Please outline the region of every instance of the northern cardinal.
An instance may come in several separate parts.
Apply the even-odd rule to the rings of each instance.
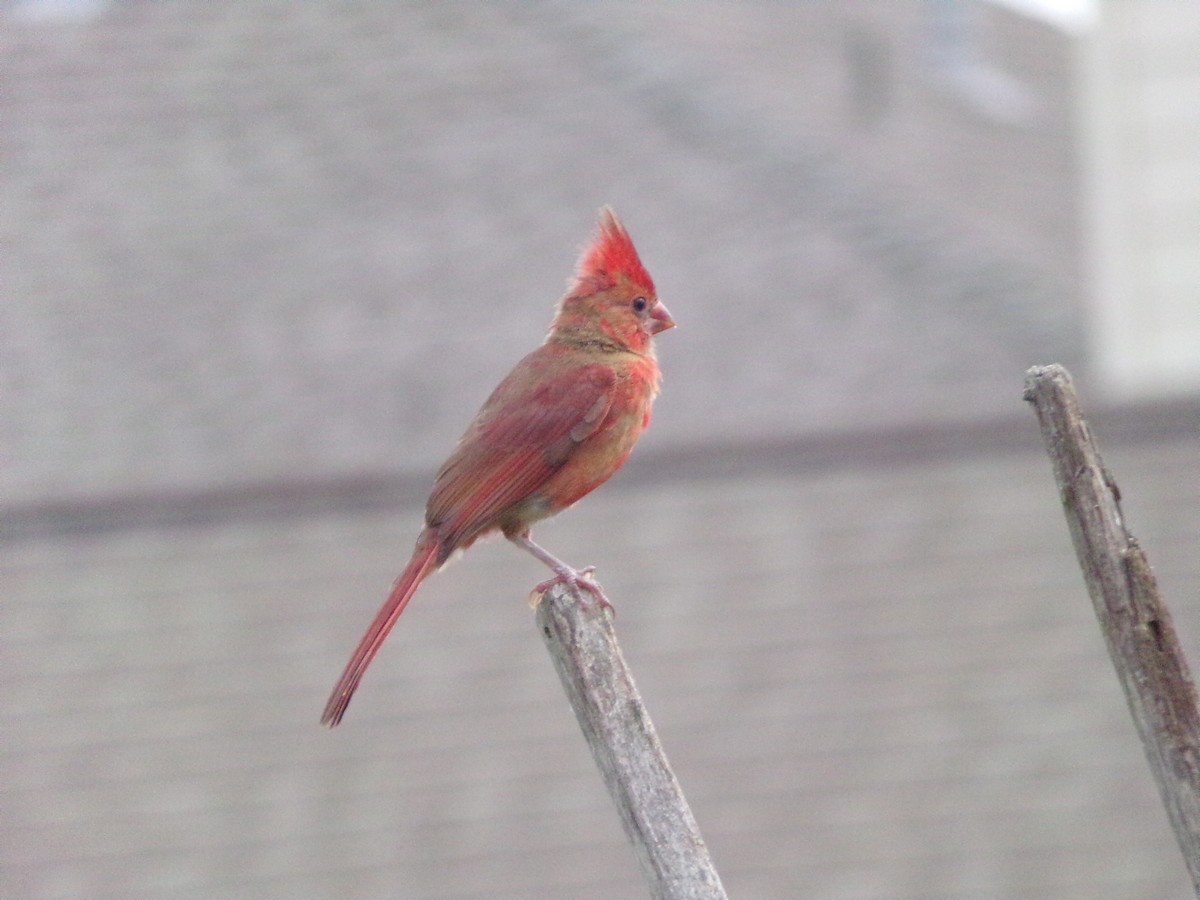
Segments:
[[[571,505],[610,478],[624,462],[649,420],[660,380],[651,337],[675,325],[624,227],[610,208],[600,210],[598,235],[584,251],[543,344],[521,360],[488,398],[437,475],[426,508],[425,523],[410,560],[353,653],[324,710],[322,724],[338,725],[364,673],[419,584],[458,551],[497,531],[550,567],[555,577],[536,586],[537,594],[560,582],[588,592],[602,605],[609,606],[589,567],[576,571],[530,540],[531,525]]]

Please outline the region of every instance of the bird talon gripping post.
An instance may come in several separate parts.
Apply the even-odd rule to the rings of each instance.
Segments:
[[[339,723],[365,671],[418,586],[452,556],[481,537],[498,532],[549,566],[557,577],[534,588],[529,602],[556,583],[566,583],[582,602],[581,588],[612,614],[612,606],[592,577],[594,566],[576,572],[529,539],[531,525],[573,504],[609,479],[625,461],[649,419],[660,382],[652,338],[675,325],[619,218],[607,207],[600,210],[598,235],[584,251],[543,344],[515,365],[483,405],[436,476],[413,555],[353,653],[325,707],[321,722],[331,727]]]

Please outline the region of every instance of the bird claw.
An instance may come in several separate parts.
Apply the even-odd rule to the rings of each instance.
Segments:
[[[596,570],[594,566],[588,566],[579,570],[567,569],[557,572],[554,577],[536,585],[529,595],[530,607],[536,607],[549,589],[558,584],[564,584],[570,589],[580,603],[584,603],[580,589],[590,593],[597,603],[612,616],[615,617],[615,609],[608,600],[599,584],[590,577]]]

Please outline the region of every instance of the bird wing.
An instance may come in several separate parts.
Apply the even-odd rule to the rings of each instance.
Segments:
[[[611,366],[593,362],[562,368],[562,360],[534,353],[523,362],[497,387],[438,474],[427,508],[427,523],[437,530],[445,555],[498,523],[505,511],[538,490],[604,422],[613,402],[617,377]]]

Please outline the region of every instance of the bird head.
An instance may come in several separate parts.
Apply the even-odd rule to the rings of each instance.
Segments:
[[[641,261],[627,231],[611,208],[605,207],[600,210],[598,235],[582,252],[574,279],[560,304],[551,333],[553,338],[611,343],[634,352],[650,353],[652,336],[673,327],[675,323],[665,305],[658,300],[654,283]]]

